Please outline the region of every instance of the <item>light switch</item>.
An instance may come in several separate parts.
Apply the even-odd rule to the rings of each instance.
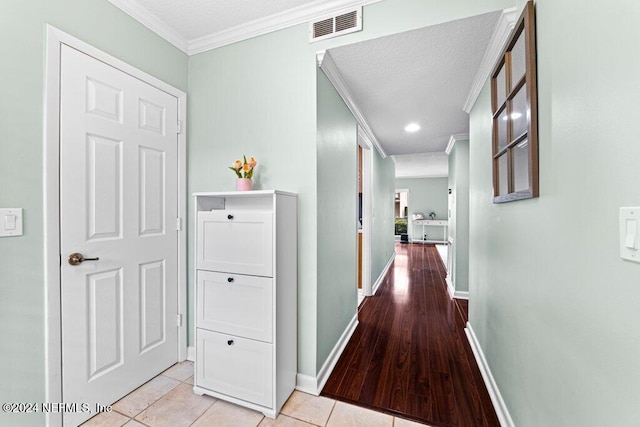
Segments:
[[[636,262],[640,262],[640,253],[638,249],[640,238],[638,223],[640,219],[640,207],[627,207],[623,208],[620,208],[619,225],[620,231],[620,256],[624,259]]]
[[[626,219],[626,232],[625,247],[631,249],[636,250],[638,249],[637,244],[637,220],[631,219]]]
[[[16,216],[11,214],[5,216],[5,229],[8,230],[15,230],[16,222]]]
[[[20,236],[23,234],[22,227],[22,208],[0,208],[0,237],[16,236]]]

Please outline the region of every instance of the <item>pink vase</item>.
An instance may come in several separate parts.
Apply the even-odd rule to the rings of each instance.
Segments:
[[[236,181],[236,190],[239,191],[251,191],[252,189],[252,183],[251,179],[247,178],[237,178]]]

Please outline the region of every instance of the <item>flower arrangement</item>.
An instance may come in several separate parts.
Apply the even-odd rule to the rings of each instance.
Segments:
[[[250,157],[248,161],[246,157],[247,156],[243,155],[243,161],[240,160],[236,160],[233,165],[228,168],[232,170],[236,173],[238,178],[242,178],[251,179],[253,175],[254,169],[257,164],[256,158]]]

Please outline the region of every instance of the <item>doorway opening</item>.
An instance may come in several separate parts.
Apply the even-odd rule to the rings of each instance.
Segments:
[[[408,207],[409,189],[395,189],[394,205],[395,227],[395,237],[396,241],[400,241],[402,243],[409,243],[408,224]]]

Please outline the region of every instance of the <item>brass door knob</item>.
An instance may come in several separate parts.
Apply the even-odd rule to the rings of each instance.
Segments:
[[[86,258],[80,253],[72,253],[68,258],[68,263],[71,265],[75,266],[80,264],[85,261],[98,261],[99,259],[98,257],[92,258]]]

